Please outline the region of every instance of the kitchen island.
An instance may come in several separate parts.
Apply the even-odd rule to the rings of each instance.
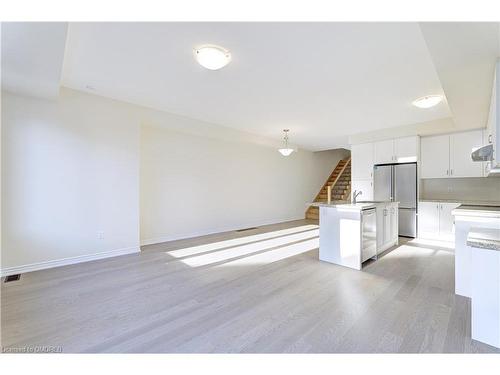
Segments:
[[[482,206],[462,205],[453,211],[455,219],[455,293],[464,296],[471,298],[471,338],[500,348],[500,206]]]
[[[320,239],[319,260],[355,269],[361,270],[364,262],[369,259],[376,259],[378,255],[398,243],[398,203],[389,201],[365,201],[354,204],[340,203],[312,203],[320,208],[319,222],[320,226]]]
[[[473,248],[467,244],[467,238],[471,228],[497,229],[500,228],[500,207],[496,206],[461,205],[452,212],[455,223],[455,293],[467,297],[471,297],[471,290],[472,276],[471,272],[472,262]]]

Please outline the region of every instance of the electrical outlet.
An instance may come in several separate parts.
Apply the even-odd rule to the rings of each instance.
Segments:
[[[454,189],[450,186],[448,186],[447,189],[448,192],[452,192],[453,190]]]
[[[104,231],[98,231],[97,234],[97,238],[100,240],[104,239]]]

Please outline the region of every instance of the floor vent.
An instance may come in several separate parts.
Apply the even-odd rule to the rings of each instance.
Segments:
[[[236,230],[236,232],[242,232],[252,230],[257,229],[257,227],[252,227],[248,228],[240,229]]]
[[[5,283],[19,280],[21,276],[20,274],[16,274],[14,275],[6,276],[4,280]]]

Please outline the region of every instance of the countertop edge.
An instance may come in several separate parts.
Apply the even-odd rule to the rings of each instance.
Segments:
[[[496,251],[500,251],[500,226],[498,229],[490,228],[471,228],[467,236],[467,245],[472,247],[489,250]]]
[[[386,201],[382,202],[366,203],[360,202],[355,205],[351,203],[335,203],[333,202],[329,204],[325,202],[317,202],[309,203],[308,206],[318,207],[333,208],[340,208],[346,210],[357,211],[361,211],[369,209],[376,208],[380,204],[388,204],[392,203],[395,204],[399,204],[399,202]]]
[[[492,206],[490,207],[486,206],[466,205],[462,205],[452,210],[452,216],[459,217],[473,217],[494,218],[500,218],[500,207]]]
[[[419,202],[442,203],[454,203],[464,205],[486,206],[486,207],[490,206],[495,207],[500,207],[500,201],[491,201],[475,200],[471,200],[439,199],[433,199],[419,198],[418,200]]]

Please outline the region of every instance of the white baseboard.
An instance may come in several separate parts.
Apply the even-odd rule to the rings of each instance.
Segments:
[[[248,223],[235,227],[234,225],[221,227],[178,235],[169,235],[154,237],[155,238],[144,239],[140,241],[140,246],[151,245],[166,242],[190,238],[232,231],[244,228],[254,227],[258,227],[263,226],[304,219],[304,216],[300,217],[292,218],[276,219],[262,222],[262,221],[252,223]]]
[[[51,268],[86,262],[96,260],[136,253],[140,252],[140,247],[133,246],[135,247],[130,247],[103,252],[92,254],[60,259],[42,262],[34,263],[26,265],[12,267],[2,268],[0,272],[1,277],[35,271]]]

